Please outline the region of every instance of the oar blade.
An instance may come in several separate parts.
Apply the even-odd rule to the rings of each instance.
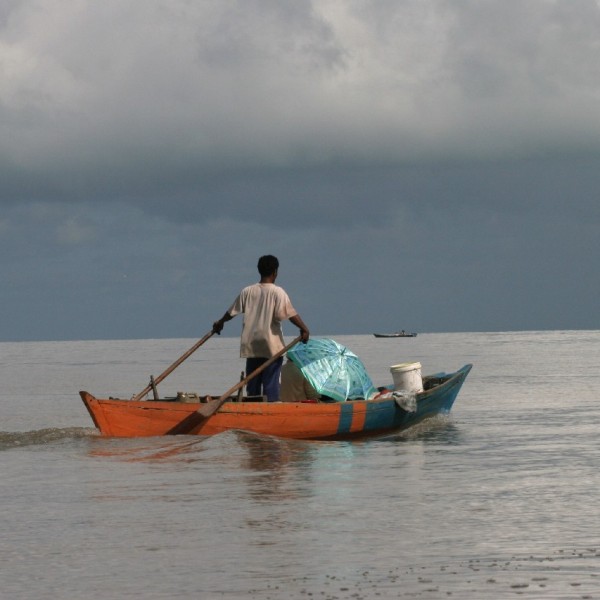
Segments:
[[[208,418],[212,416],[229,398],[219,398],[202,405],[201,407],[189,415],[169,431],[166,433],[169,435],[192,435],[198,432],[194,431]]]
[[[196,414],[204,418],[208,418],[218,411],[221,406],[229,399],[227,398],[222,400],[220,399],[213,400],[201,406],[196,412]]]

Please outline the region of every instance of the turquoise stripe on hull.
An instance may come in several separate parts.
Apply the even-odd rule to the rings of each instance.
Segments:
[[[349,433],[352,424],[353,412],[353,405],[349,403],[345,404],[343,402],[340,406],[340,413],[338,425],[337,434],[342,434]]]

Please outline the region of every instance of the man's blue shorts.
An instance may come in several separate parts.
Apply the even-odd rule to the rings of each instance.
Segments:
[[[255,377],[246,384],[247,396],[266,395],[269,402],[279,401],[280,387],[280,375],[283,361],[283,357],[280,357]],[[270,359],[253,357],[246,359],[246,375],[250,374],[260,366]]]

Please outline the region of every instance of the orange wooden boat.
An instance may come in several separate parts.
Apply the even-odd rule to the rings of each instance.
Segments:
[[[277,403],[245,401],[234,397],[224,403],[212,416],[205,418],[197,413],[204,399],[197,402],[181,401],[176,398],[153,400],[99,399],[82,390],[80,395],[96,426],[104,436],[129,437],[161,436],[182,433],[196,435],[212,435],[231,430],[241,430],[287,438],[323,440],[338,440],[390,435],[408,428],[425,419],[441,413],[449,412],[472,365],[467,365],[451,374],[440,373],[422,378],[424,391],[416,394],[416,410],[410,413],[391,397],[341,402],[319,402]]]

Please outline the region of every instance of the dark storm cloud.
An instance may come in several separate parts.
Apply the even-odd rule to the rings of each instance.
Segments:
[[[7,315],[3,338],[140,337],[190,335],[190,322],[202,330],[226,308],[240,284],[255,280],[255,258],[268,251],[282,259],[282,282],[317,333],[362,332],[390,327],[399,313],[406,317],[399,327],[426,331],[597,326],[600,147],[598,39],[600,8],[595,0],[451,0],[341,1],[173,0],[105,1],[9,0],[0,4],[0,300]]]
[[[3,202],[33,198],[78,201],[93,198],[154,205],[174,201],[186,218],[211,216],[211,209],[197,210],[198,197],[248,215],[248,197],[268,203],[302,202],[322,176],[322,194],[347,182],[355,183],[368,168],[379,169],[457,160],[506,159],[585,149],[598,150],[598,62],[594,59],[600,11],[596,2],[583,0],[517,3],[457,1],[357,3],[335,2],[212,2],[66,3],[22,0],[3,5],[0,39],[2,83],[0,89],[0,197]],[[369,201],[386,215],[388,200],[373,192]],[[305,180],[308,190],[294,191]]]

